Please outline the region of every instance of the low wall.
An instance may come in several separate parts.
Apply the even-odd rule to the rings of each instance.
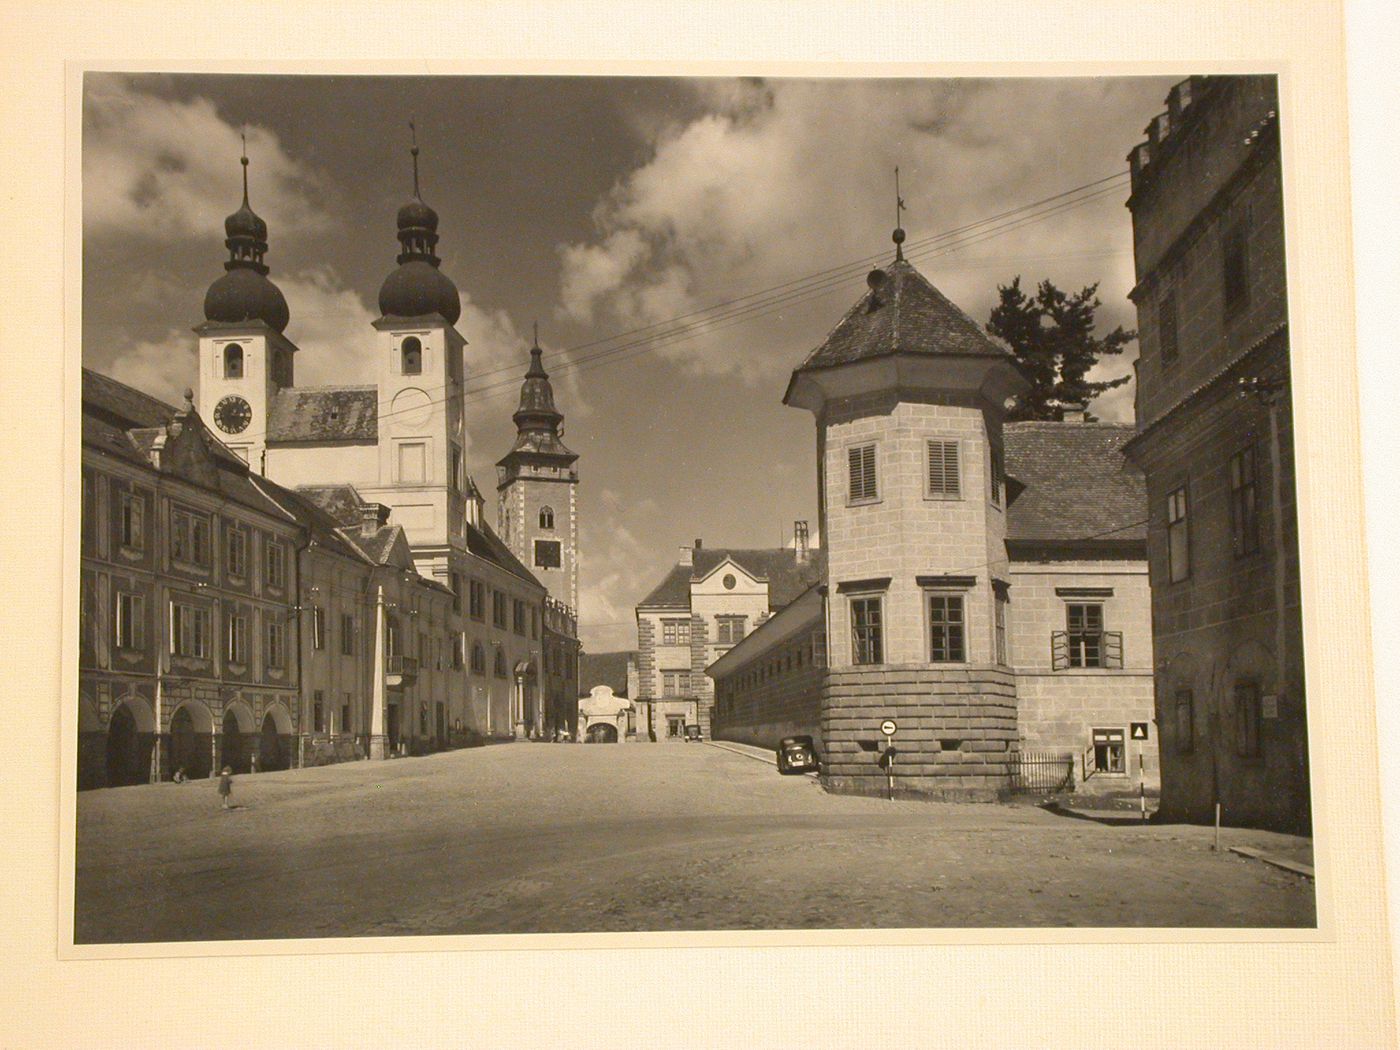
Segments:
[[[894,796],[955,801],[994,801],[1006,794],[1019,744],[1015,679],[1007,668],[944,668],[918,663],[829,670],[821,717],[823,746],[822,781],[831,792],[883,796],[888,790],[887,772],[881,760],[888,744],[879,727],[886,718],[895,721]]]

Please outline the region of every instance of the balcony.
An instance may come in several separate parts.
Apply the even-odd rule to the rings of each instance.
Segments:
[[[1051,635],[1051,653],[1052,669],[1056,671],[1086,669],[1108,669],[1121,670],[1123,666],[1123,649],[1122,632],[1094,631],[1054,631]]]
[[[419,669],[419,664],[416,658],[394,654],[387,657],[386,664],[386,684],[390,687],[400,687],[413,684],[417,677]]]

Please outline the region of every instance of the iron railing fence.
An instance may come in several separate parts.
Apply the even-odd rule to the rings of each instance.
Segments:
[[[1011,789],[1014,794],[1035,795],[1050,795],[1073,790],[1075,783],[1075,755],[1070,753],[1035,751],[1021,751],[1013,758],[1011,774]]]

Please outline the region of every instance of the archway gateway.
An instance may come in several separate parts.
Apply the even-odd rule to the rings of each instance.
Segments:
[[[284,770],[290,768],[291,746],[290,719],[281,708],[273,708],[264,716],[259,739],[259,770]]]
[[[174,771],[182,768],[188,778],[206,778],[210,775],[212,759],[211,750],[212,719],[207,710],[183,703],[171,718],[169,771],[173,775]]]
[[[617,743],[619,739],[617,729],[614,725],[606,722],[596,722],[587,728],[587,738],[590,743]]]
[[[236,713],[231,710],[225,713],[222,724],[221,743],[222,764],[236,773],[249,771],[249,756],[245,753],[244,740]]]
[[[125,786],[145,783],[149,778],[148,766],[150,749],[149,743],[143,748],[135,719],[126,704],[122,704],[113,712],[108,728],[106,748],[106,786]]]

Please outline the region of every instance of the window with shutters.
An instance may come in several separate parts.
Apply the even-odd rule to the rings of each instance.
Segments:
[[[1241,558],[1259,552],[1259,524],[1256,479],[1256,463],[1254,446],[1250,446],[1232,456],[1229,463],[1231,524],[1233,549],[1236,557]]]
[[[1170,582],[1176,582],[1187,579],[1190,575],[1190,548],[1187,487],[1183,485],[1168,495],[1167,500],[1168,564]]]
[[[956,440],[930,440],[927,444],[927,497],[937,499],[957,499],[961,497],[960,478],[959,445]]]
[[[877,501],[878,495],[876,444],[868,444],[853,447],[848,450],[849,480],[849,494],[848,503],[852,504]]]
[[[991,477],[991,488],[990,492],[992,505],[999,507],[1003,505],[1005,489],[1005,478],[1004,455],[1002,450],[993,445],[990,455]]]

